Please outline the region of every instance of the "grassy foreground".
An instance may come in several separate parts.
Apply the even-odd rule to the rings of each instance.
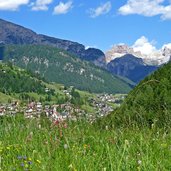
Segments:
[[[67,123],[60,124],[56,123],[52,124],[45,119],[38,120],[25,120],[22,116],[18,115],[17,117],[3,118],[0,119],[0,171],[10,171],[14,170],[18,171],[23,170],[44,171],[113,171],[121,171],[119,170],[130,171],[144,170],[151,171],[160,171],[171,170],[171,135],[169,131],[151,129],[145,128],[141,130],[135,128],[125,129],[111,129],[113,130],[105,129],[100,129],[95,126],[85,122]]]

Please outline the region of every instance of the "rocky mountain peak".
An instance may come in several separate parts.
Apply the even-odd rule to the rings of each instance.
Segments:
[[[141,58],[145,64],[150,65],[160,65],[166,63],[170,60],[171,56],[171,44],[170,46],[164,45],[162,49],[158,50],[156,50],[150,53],[151,54],[146,54],[139,51],[137,51],[132,47],[126,46],[128,45],[122,44],[124,45],[116,45],[111,48],[113,49],[108,50],[106,53],[106,63],[110,63],[113,60],[117,58],[123,57],[125,55],[130,54],[138,58]]]
[[[162,55],[166,56],[170,56],[171,58],[171,48],[170,48],[166,46],[162,49]]]
[[[111,49],[105,53],[106,58],[106,62],[108,63],[116,58],[121,57],[128,54],[132,54],[132,55],[140,57],[142,56],[141,52],[135,52],[133,48],[128,46],[129,45],[123,44],[118,44],[120,45],[115,45],[111,48],[113,49]]]

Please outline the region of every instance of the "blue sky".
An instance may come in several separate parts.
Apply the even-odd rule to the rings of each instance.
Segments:
[[[161,48],[163,45],[171,42],[171,0],[111,0],[107,1],[103,0],[0,0],[0,18],[13,22],[31,29],[38,33],[44,34],[64,39],[75,41],[83,44],[86,46],[96,47],[105,51],[111,48],[112,45],[120,43],[124,43],[132,46],[137,40],[141,41],[142,46],[146,45],[150,48]]]

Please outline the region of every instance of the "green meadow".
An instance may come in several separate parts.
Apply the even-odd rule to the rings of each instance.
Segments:
[[[129,128],[109,128],[106,124],[106,127],[102,127],[97,124],[91,124],[84,121],[57,123],[52,123],[45,118],[40,119],[26,120],[22,115],[18,115],[15,117],[5,117],[1,118],[0,131],[0,171],[14,171],[12,170],[20,171],[28,170],[37,171],[123,171],[160,171],[171,170],[171,135],[169,130],[160,129],[155,127],[151,128],[145,127],[141,129],[135,127]]]

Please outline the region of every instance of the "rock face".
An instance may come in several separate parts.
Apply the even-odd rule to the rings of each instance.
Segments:
[[[112,49],[110,49],[110,50],[106,52],[105,57],[106,55],[106,62],[108,63],[113,60],[117,58],[121,57],[127,54],[131,54],[135,56],[139,56],[140,58],[141,54],[140,52],[135,52],[134,49],[124,44],[122,45],[117,45],[112,47]]]
[[[21,26],[14,24],[11,23],[0,19],[0,41],[2,41],[6,44],[33,44],[40,43],[40,40],[38,35],[34,32]]]
[[[160,65],[168,62],[171,56],[171,47],[164,46],[162,49],[158,50],[156,50],[150,53],[151,54],[146,54],[139,51],[135,51],[137,50],[133,48],[126,45],[115,45],[117,46],[113,46],[110,50],[106,52],[106,62],[108,63],[116,58],[121,57],[125,55],[130,54],[134,56],[142,59],[145,64],[150,65]]]
[[[18,45],[28,44],[47,45],[59,48],[67,51],[81,58],[82,59],[90,61],[96,64],[97,65],[102,65],[97,61],[105,61],[105,56],[103,52],[101,50],[93,48],[85,49],[85,46],[81,44],[74,42],[51,37],[44,35],[38,34],[29,29],[23,27],[6,21],[1,19],[0,20],[0,41],[4,42],[6,44],[20,44]]]
[[[107,64],[107,69],[114,74],[120,75],[121,76],[126,77],[133,81],[133,82],[137,83],[143,79],[152,72],[156,70],[159,67],[153,66],[149,66],[145,64],[141,58],[138,58],[130,54],[127,54],[122,57],[118,58],[116,58]]]

